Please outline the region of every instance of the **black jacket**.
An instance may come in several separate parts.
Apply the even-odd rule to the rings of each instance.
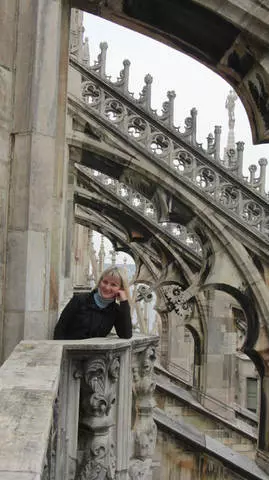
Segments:
[[[97,337],[103,337],[108,336],[114,325],[117,333],[120,338],[131,338],[132,334],[132,326],[130,312],[130,307],[128,301],[122,301],[119,305],[115,302],[113,302],[103,309],[100,309],[95,303],[93,295],[96,290],[90,293],[85,293],[75,294],[64,309],[56,325],[54,332],[54,339],[63,340],[76,340]]]

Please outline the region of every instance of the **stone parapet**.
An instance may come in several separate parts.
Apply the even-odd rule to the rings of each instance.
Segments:
[[[156,430],[152,414],[154,381],[152,379],[153,365],[158,337],[137,336],[130,340],[119,339],[115,336],[78,341],[23,341],[15,349],[0,371],[0,479],[47,480],[86,479],[89,472],[107,475],[112,479],[127,480],[130,466],[139,459],[140,464],[144,463],[150,469],[156,437],[151,439],[151,449],[147,448],[141,453],[139,449],[147,434],[146,427],[150,425]],[[132,364],[139,377],[134,372],[133,399],[137,407],[139,397],[143,404],[140,409],[144,415],[135,425],[131,428],[132,396]],[[132,439],[136,439],[137,448],[134,452]]]

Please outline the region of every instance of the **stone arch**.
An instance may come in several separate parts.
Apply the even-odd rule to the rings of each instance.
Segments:
[[[124,24],[148,34],[150,30],[153,37],[165,40],[169,44],[189,53],[226,78],[233,86],[243,101],[249,116],[253,134],[254,143],[264,142],[268,141],[268,75],[266,59],[268,55],[268,41],[265,36],[265,29],[268,33],[268,25],[256,18],[254,13],[249,13],[243,28],[239,28],[240,14],[240,9],[227,0],[226,4],[230,7],[229,14],[233,19],[233,24],[228,17],[228,12],[218,10],[218,0],[212,2],[209,9],[206,1],[184,2],[179,3],[186,8],[187,3],[194,8],[194,13],[190,12],[191,23],[195,24],[194,20],[201,20],[196,39],[183,37],[178,39],[177,33],[180,29],[173,29],[171,23],[171,16],[174,12],[170,10],[170,17],[164,16],[162,22],[158,25],[159,18],[148,18],[146,8],[150,7],[150,2],[128,1],[122,3],[109,1],[104,4],[99,1],[87,2],[83,0],[74,0],[73,6],[96,13]],[[237,255],[244,250],[233,246],[232,259],[243,270],[246,277],[250,278],[251,286],[255,293],[262,317],[266,322],[266,303],[267,295],[255,272],[253,273],[251,264],[246,258],[243,265],[239,264]],[[199,30],[204,27],[203,20],[208,21],[212,17],[212,25],[219,24],[219,18],[223,28],[225,40],[221,53],[218,49],[212,51],[207,49],[209,44]],[[214,222],[213,227],[209,220],[203,220],[216,233],[220,234],[224,243],[232,245],[230,239],[223,234],[223,226]],[[160,9],[166,13],[166,4],[159,0],[158,5]],[[268,450],[268,440],[264,439],[261,446]],[[268,413],[265,412],[264,425],[268,419]],[[206,33],[213,34],[203,28]],[[251,23],[250,18],[256,20]],[[184,19],[183,15],[177,17]],[[259,284],[254,284],[256,279]],[[261,285],[261,292],[258,291]],[[143,15],[139,15],[141,10]]]
[[[191,56],[213,70],[231,84],[241,98],[247,112],[251,128],[254,143],[264,143],[269,141],[269,70],[268,66],[269,30],[267,18],[268,12],[266,4],[260,4],[258,9],[254,0],[243,6],[229,0],[220,6],[218,0],[208,1],[204,0],[172,2],[168,5],[164,0],[158,0],[157,4],[151,0],[144,2],[140,0],[126,0],[120,3],[111,0],[106,2],[98,0],[89,2],[85,0],[74,0],[72,6],[100,16],[106,19],[149,36]]]
[[[176,178],[165,165],[156,164],[154,167],[155,171],[153,177],[153,168],[149,169],[148,163],[139,166],[140,171],[138,176],[136,167],[139,162],[133,156],[132,161],[122,176],[124,181],[129,177],[136,177],[136,189],[143,194],[146,181],[151,184],[151,193],[156,187],[161,185],[164,191],[168,192],[170,187],[173,192],[172,196],[167,194],[167,198],[171,200],[175,199],[175,203],[176,213],[172,214],[177,217],[180,222],[180,209],[177,208],[177,202],[180,207],[183,206],[183,222],[185,219],[184,205],[187,208],[190,220],[189,224],[192,224],[199,237],[203,230],[204,242],[211,236],[213,238],[217,249],[221,248],[240,273],[241,281],[248,283],[256,298],[265,323],[267,324],[268,296],[268,291],[257,269],[254,265],[242,243],[234,239],[232,235],[227,228],[228,222],[220,220],[214,213],[214,207],[189,190],[185,183],[181,183],[180,177]],[[109,166],[111,176],[115,175],[111,166]],[[242,242],[247,239],[242,234]],[[219,245],[216,244],[218,240]]]

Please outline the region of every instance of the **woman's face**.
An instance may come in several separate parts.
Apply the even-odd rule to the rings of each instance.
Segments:
[[[99,289],[101,296],[105,299],[112,299],[116,297],[118,293],[121,288],[121,283],[120,279],[114,276],[109,275],[105,275],[102,279],[99,284]]]

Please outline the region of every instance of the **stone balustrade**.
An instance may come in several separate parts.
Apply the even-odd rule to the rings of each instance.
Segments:
[[[151,479],[152,458],[156,440],[156,428],[153,418],[153,393],[155,386],[153,378],[153,368],[158,337],[136,336],[129,340],[119,339],[115,336],[79,341],[22,341],[0,369],[0,388],[1,392],[0,413],[0,480],[83,480],[88,478],[125,480],[137,478],[137,472],[143,472],[141,479]]]
[[[229,153],[227,162],[222,161],[220,157],[220,139],[221,127],[216,125],[214,133],[207,138],[207,148],[203,149],[196,141],[196,122],[197,110],[191,109],[191,116],[185,120],[185,132],[180,133],[175,127],[171,128],[171,118],[165,121],[145,106],[149,102],[140,99],[148,98],[147,88],[138,102],[122,93],[122,89],[98,73],[100,69],[87,68],[71,57],[70,64],[85,79],[81,86],[81,100],[69,94],[69,106],[73,106],[76,116],[79,111],[87,109],[95,118],[99,118],[107,128],[127,138],[129,143],[149,157],[154,162],[163,161],[179,179],[183,179],[190,186],[204,194],[205,198],[223,211],[228,212],[236,219],[266,239],[268,238],[268,227],[269,209],[268,196],[265,192],[265,180],[267,159],[263,158],[259,159],[260,175],[256,175],[256,166],[250,168],[250,178],[244,177],[242,172],[244,142],[237,142],[235,151]],[[85,138],[81,137],[82,144]],[[169,111],[173,111],[172,106]]]
[[[139,212],[143,217],[154,223],[157,228],[165,231],[178,241],[180,241],[185,247],[194,251],[197,255],[198,259],[202,257],[202,248],[201,243],[198,237],[194,232],[188,231],[187,227],[183,226],[178,223],[168,222],[159,222],[156,205],[148,200],[139,192],[127,185],[123,184],[117,180],[102,173],[79,164],[75,165],[77,173],[77,180],[80,185],[76,187],[76,202],[79,204],[80,197],[89,190],[88,182],[90,181],[92,185],[104,186],[104,191],[109,191],[121,204],[130,206],[135,212]],[[85,186],[83,189],[83,182]]]

